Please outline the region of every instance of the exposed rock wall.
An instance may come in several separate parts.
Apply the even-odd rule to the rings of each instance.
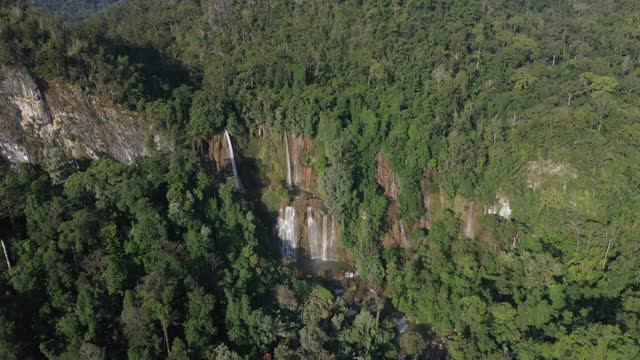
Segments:
[[[144,140],[149,128],[146,122],[138,115],[114,105],[108,104],[70,85],[48,82],[39,87],[24,68],[2,66],[0,70],[0,155],[11,163],[38,162],[42,157],[47,146],[58,147],[68,155],[77,158],[87,157],[94,158],[105,155],[126,163],[131,163],[135,157],[144,155]]]
[[[510,219],[512,214],[512,210],[511,208],[509,199],[501,196],[496,196],[496,203],[488,207],[485,207],[485,214],[494,215],[498,215],[504,219]]]
[[[420,182],[420,186],[425,214],[418,219],[418,227],[421,229],[430,229],[433,223],[438,222],[442,201],[442,192],[432,193],[431,185],[432,173],[426,166],[423,172],[423,178]]]
[[[376,179],[379,184],[383,187],[385,195],[392,201],[398,201],[398,187],[395,175],[391,169],[391,165],[388,159],[381,153],[376,154]]]
[[[396,246],[406,248],[410,248],[410,243],[408,238],[408,233],[409,229],[405,228],[405,222],[401,219],[398,207],[396,205],[392,205],[387,208],[386,227],[382,239],[382,245],[386,247],[394,247]]]
[[[295,231],[296,257],[307,258],[312,256],[310,249],[318,246],[316,242],[325,240],[325,225],[323,221],[326,214],[326,226],[330,234],[326,237],[332,244],[325,250],[326,260],[348,260],[346,253],[339,243],[340,231],[338,222],[328,214],[318,187],[318,177],[313,165],[316,160],[316,153],[313,140],[300,135],[281,132],[271,128],[254,128],[243,134],[231,134],[231,136],[241,180],[247,187],[252,196],[259,196],[269,191],[276,193],[286,190],[287,198],[276,206],[280,214],[279,224],[284,223],[282,218],[287,206],[295,209],[295,224],[290,224]],[[195,138],[192,142],[193,148],[213,162],[216,169],[230,175],[225,155],[226,151],[225,139],[221,132],[205,138]],[[287,187],[287,156],[285,135],[289,144],[289,152],[293,186]],[[309,208],[318,233],[313,242],[309,238],[314,231],[309,231]],[[274,231],[274,237],[281,238],[280,230],[277,225]]]
[[[479,202],[472,200],[470,200],[461,195],[456,195],[453,204],[453,209],[458,219],[460,220],[462,232],[462,237],[469,239],[475,239],[478,231],[478,216],[482,213]]]
[[[256,128],[249,131],[246,135],[237,136],[231,135],[235,150],[240,173],[245,175],[249,172],[261,171],[261,176],[270,178],[269,185],[286,186],[287,172],[287,163],[284,133],[272,129]],[[318,194],[318,188],[317,175],[313,166],[316,158],[313,140],[297,134],[287,134],[290,147],[290,159],[292,171],[293,187],[296,191],[313,194]],[[222,170],[225,166],[224,153],[224,136],[220,133],[212,135],[206,139],[194,139],[193,146],[207,152],[209,159],[215,163],[218,170]],[[247,164],[259,164],[260,169],[249,169]]]
[[[395,174],[392,172],[390,163],[386,156],[379,152],[376,156],[376,179],[379,185],[383,187],[385,195],[388,197],[389,201],[385,223],[385,229],[382,240],[383,246],[387,247],[400,246],[398,247],[408,248],[411,246],[408,237],[412,229],[407,228],[404,221],[401,217],[398,201],[399,189]]]
[[[314,193],[317,187],[317,175],[313,167],[313,163],[315,162],[315,153],[314,144],[312,140],[300,134],[290,135],[292,148],[291,157],[292,155],[293,178],[294,186],[300,190],[305,192]]]
[[[222,171],[225,165],[224,156],[224,144],[225,142],[223,133],[219,133],[210,136],[210,138],[206,142],[207,147],[206,148],[208,153],[209,159],[213,161],[218,171]]]

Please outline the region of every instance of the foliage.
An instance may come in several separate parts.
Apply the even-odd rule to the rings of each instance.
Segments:
[[[108,6],[116,3],[121,0],[29,0],[28,3],[32,6],[39,8],[51,13],[62,16],[67,20],[75,21],[83,19]]]
[[[3,0],[0,10],[0,64],[25,67],[40,81],[66,81],[115,103],[146,114],[172,135],[176,146],[174,153],[154,155],[127,166],[105,159],[82,165],[68,163],[52,150],[41,167],[0,168],[0,235],[7,241],[13,267],[0,277],[4,305],[0,312],[0,353],[4,358],[77,357],[79,353],[146,359],[164,357],[252,358],[268,351],[286,358],[380,358],[395,355],[393,333],[364,307],[354,320],[329,292],[297,278],[270,258],[267,248],[270,218],[258,218],[248,209],[272,208],[289,194],[274,187],[254,204],[233,191],[185,143],[225,128],[241,136],[247,128],[264,127],[313,137],[324,203],[340,223],[341,241],[361,274],[398,309],[443,337],[451,358],[637,358],[640,329],[638,267],[640,113],[638,1],[328,1],[171,1],[133,0],[110,8],[86,22],[71,26]],[[477,215],[479,236],[462,240],[464,217],[454,203],[456,198],[491,208],[498,196],[508,198],[513,212],[510,218]],[[381,247],[389,206],[396,206],[412,240],[410,250]],[[375,178],[377,153],[387,156],[398,185],[398,199],[387,199]],[[420,353],[426,340],[410,332],[402,344],[410,353]],[[424,208],[426,194],[438,204]],[[428,229],[418,229],[428,219]]]

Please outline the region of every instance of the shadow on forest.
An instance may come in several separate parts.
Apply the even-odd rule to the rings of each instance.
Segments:
[[[134,46],[127,44],[122,38],[109,38],[105,36],[99,36],[98,41],[102,48],[109,49],[109,52],[104,60],[110,63],[113,67],[118,67],[118,58],[125,55],[128,59],[129,65],[140,71],[143,78],[141,81],[146,97],[153,100],[161,99],[169,97],[174,89],[182,85],[187,85],[198,88],[201,80],[201,75],[192,71],[176,58],[170,56],[151,46]]]

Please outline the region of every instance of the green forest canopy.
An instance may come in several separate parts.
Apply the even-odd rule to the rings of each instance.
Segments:
[[[131,0],[82,23],[71,26],[27,8],[4,5],[0,10],[0,63],[24,66],[38,79],[65,81],[146,115],[171,134],[178,146],[171,155],[152,155],[129,167],[107,159],[63,164],[52,172],[37,166],[3,167],[0,178],[2,238],[7,242],[15,266],[1,274],[0,349],[3,358],[74,358],[91,354],[133,358],[238,358],[272,351],[279,358],[395,358],[399,350],[417,354],[428,346],[419,333],[398,344],[393,332],[366,310],[351,321],[324,291],[273,261],[264,246],[267,231],[246,202],[191,151],[188,140],[227,128],[236,135],[258,125],[304,134],[317,140],[322,155],[316,167],[321,171],[326,200],[343,227],[343,244],[355,258],[359,271],[401,311],[444,337],[451,358],[580,359],[629,359],[638,358],[640,295],[637,257],[640,201],[640,10],[637,1],[304,1],[169,1]],[[458,195],[490,205],[499,194],[509,197],[514,214],[510,220],[482,217],[483,236],[474,241],[461,239],[460,221],[446,208],[427,233],[413,232],[411,252],[381,247],[385,200],[373,176],[377,152],[388,155],[399,183],[401,216],[411,223],[424,213],[419,186],[427,168],[431,189],[452,198]],[[567,176],[545,176],[542,164],[559,164]],[[532,189],[530,180],[542,177]]]
[[[65,20],[76,21],[84,19],[102,10],[108,6],[116,3],[121,0],[29,0],[27,3],[35,8],[41,9],[46,12],[63,17]]]

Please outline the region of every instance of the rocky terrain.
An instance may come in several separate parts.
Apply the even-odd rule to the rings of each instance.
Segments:
[[[55,147],[62,149],[66,155],[76,158],[95,158],[105,155],[126,163],[131,163],[135,157],[144,155],[145,137],[151,136],[148,123],[139,115],[103,101],[72,86],[49,81],[39,85],[23,68],[3,66],[0,72],[0,155],[12,164],[28,162],[37,163],[46,155],[48,149]]]

